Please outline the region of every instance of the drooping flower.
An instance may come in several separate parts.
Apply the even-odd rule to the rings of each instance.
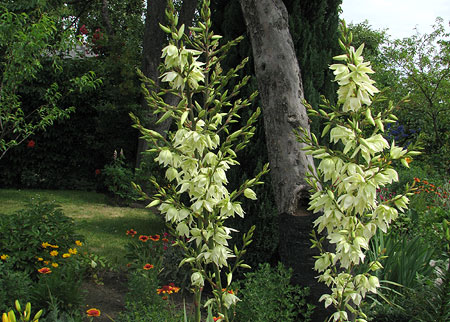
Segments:
[[[149,270],[154,268],[154,265],[148,263],[144,265],[143,268],[145,270]]]
[[[51,269],[48,268],[48,267],[44,267],[42,268],[37,271],[41,274],[50,274],[52,272]]]
[[[144,235],[140,235],[139,238],[139,240],[143,242],[147,242],[149,238],[148,236]]]
[[[100,310],[95,308],[91,308],[86,311],[87,315],[87,316],[92,317],[99,317],[101,314]]]

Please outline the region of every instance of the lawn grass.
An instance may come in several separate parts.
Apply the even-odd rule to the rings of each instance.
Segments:
[[[114,265],[125,265],[124,248],[130,237],[126,235],[126,231],[131,228],[135,229],[139,234],[155,234],[163,231],[165,226],[163,220],[148,209],[108,206],[106,197],[100,193],[82,191],[28,190],[0,189],[0,213],[4,215],[11,214],[26,207],[32,198],[51,201],[61,206],[64,213],[74,219],[77,226],[77,231],[86,238],[86,246],[90,252],[104,257]]]

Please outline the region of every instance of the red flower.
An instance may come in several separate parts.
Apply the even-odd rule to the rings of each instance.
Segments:
[[[85,25],[82,25],[80,29],[80,33],[85,35],[88,34],[88,31]]]
[[[96,317],[100,316],[101,313],[100,310],[95,308],[91,308],[92,309],[88,309],[86,312],[89,317]]]
[[[100,175],[101,174],[101,170],[100,169],[96,169],[95,171],[95,175]]]
[[[159,241],[160,237],[160,235],[156,234],[157,235],[150,236],[150,239],[153,241]]]
[[[170,242],[169,241],[167,238],[162,238],[162,241],[166,243]]]
[[[221,319],[221,317],[213,317],[213,320],[214,322],[222,320]]]
[[[29,140],[27,144],[27,147],[30,148],[34,148],[35,146],[35,141],[33,140]]]
[[[144,265],[143,268],[145,270],[149,270],[154,268],[154,265],[150,264],[148,264],[148,263]]]
[[[51,272],[51,271],[48,267],[44,267],[38,270],[38,272],[42,274],[50,274]]]
[[[148,236],[144,235],[140,235],[139,237],[139,241],[140,240],[143,242],[147,242],[149,238]]]
[[[126,235],[128,235],[133,237],[138,233],[133,229],[129,229],[131,230],[127,230]]]

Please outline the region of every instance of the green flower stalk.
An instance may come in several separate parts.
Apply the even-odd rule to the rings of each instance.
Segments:
[[[237,164],[236,153],[247,145],[255,130],[253,125],[260,113],[259,107],[242,128],[230,131],[230,124],[235,123],[240,109],[250,106],[257,93],[253,93],[249,98],[239,98],[241,88],[247,84],[249,76],[235,82],[239,70],[243,68],[248,59],[224,74],[220,64],[230,47],[237,44],[242,37],[219,47],[220,37],[211,31],[209,1],[204,1],[201,10],[202,22],[191,28],[190,38],[185,35],[183,26],[177,28],[177,17],[171,0],[167,13],[171,26],[161,26],[171,39],[169,45],[163,49],[164,66],[161,81],[169,84],[169,89],[160,88],[152,81],[141,75],[146,85],[144,89],[148,104],[161,116],[159,123],[170,117],[175,121],[177,130],[168,133],[167,138],[154,131],[144,128],[134,116],[135,124],[149,143],[150,151],[157,154],[155,160],[166,169],[165,176],[171,185],[164,187],[152,179],[157,191],[148,207],[157,207],[173,229],[173,233],[179,237],[176,244],[184,249],[185,257],[179,265],[187,264],[191,266],[191,284],[195,292],[196,321],[200,321],[201,295],[205,282],[212,286],[214,298],[207,300],[204,306],[213,306],[225,322],[229,320],[227,310],[240,299],[232,292],[228,292],[234,271],[239,267],[249,267],[241,261],[246,249],[231,249],[229,243],[234,229],[225,225],[226,220],[237,215],[243,218],[244,212],[237,198],[241,196],[256,200],[256,194],[251,188],[262,183],[259,178],[268,172],[268,165],[254,178],[246,181],[236,190],[229,192],[227,188],[227,170]],[[176,95],[180,100],[177,106],[168,105],[163,98],[166,94]],[[253,228],[244,237],[244,248],[250,244]],[[224,89],[232,79],[236,85],[230,90]]]
[[[377,277],[369,273],[382,267],[379,261],[368,263],[369,271],[357,275],[355,268],[365,262],[365,252],[369,247],[369,242],[379,228],[385,233],[391,222],[397,218],[399,211],[403,211],[408,205],[409,186],[406,194],[381,202],[377,201],[376,194],[377,189],[398,180],[398,175],[391,163],[398,160],[406,166],[418,152],[407,150],[388,142],[382,135],[385,123],[395,122],[394,107],[391,102],[386,109],[373,116],[371,105],[378,91],[368,74],[374,73],[369,62],[365,62],[362,55],[363,45],[355,50],[351,45],[351,35],[343,22],[341,26],[342,32],[341,46],[345,53],[333,58],[341,62],[330,66],[334,72],[335,80],[339,85],[337,108],[325,100],[318,112],[309,106],[309,115],[322,117],[326,124],[321,137],[329,133],[330,147],[320,146],[315,135],[301,129],[298,135],[299,141],[305,144],[305,150],[320,162],[315,173],[312,168],[307,181],[312,186],[309,210],[321,214],[314,223],[317,233],[325,233],[326,237],[321,238],[313,231],[313,246],[319,249],[321,255],[316,257],[315,270],[320,273],[319,280],[329,286],[332,293],[322,295],[320,300],[325,302],[326,307],[333,305],[336,311],[328,321],[344,321],[355,320],[361,322],[365,321],[366,317],[359,307],[367,293],[376,293],[380,283]],[[331,247],[324,246],[325,238]]]

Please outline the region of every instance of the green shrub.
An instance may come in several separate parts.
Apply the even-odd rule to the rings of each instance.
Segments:
[[[145,272],[141,270],[141,271],[132,272],[129,277],[129,283],[128,285],[129,291],[126,296],[126,311],[122,313],[117,321],[120,322],[139,322],[143,321],[162,322],[177,322],[182,321],[180,312],[174,312],[171,299],[172,294],[158,294],[157,290],[160,288],[160,283],[157,277],[157,273],[152,270]]]
[[[9,312],[14,306],[14,299],[19,299],[22,301],[30,301],[30,292],[32,283],[30,277],[24,272],[20,272],[12,270],[12,264],[9,257],[0,260],[0,312]]]
[[[65,215],[59,207],[53,203],[35,200],[25,209],[11,215],[0,215],[0,253],[7,257],[2,266],[8,265],[8,277],[2,278],[2,283],[14,283],[18,286],[16,290],[19,294],[15,294],[15,299],[29,286],[26,295],[26,299],[30,298],[35,305],[44,308],[54,301],[58,303],[60,309],[66,312],[74,311],[80,303],[82,298],[81,289],[81,283],[86,265],[78,249],[82,246],[82,237],[75,232],[76,227],[73,220]],[[29,279],[22,278],[25,274]]]
[[[269,264],[260,264],[256,271],[245,274],[245,279],[234,284],[233,289],[237,289],[237,294],[241,301],[236,306],[236,314],[235,321],[249,321],[268,322],[309,321],[313,310],[313,305],[307,303],[306,298],[309,293],[309,289],[291,285],[290,281],[292,270],[284,267],[280,262],[276,268],[271,268]]]
[[[113,161],[108,165],[106,165],[102,171],[103,176],[105,185],[112,196],[115,203],[119,205],[128,205],[132,202],[136,200],[139,196],[132,186],[132,182],[134,179],[134,175],[132,170],[127,166],[124,154],[122,149],[119,154],[115,149],[113,157]]]
[[[140,322],[144,321],[161,322],[179,322],[183,321],[180,313],[175,314],[157,304],[145,304],[138,302],[129,302],[126,306],[126,312],[122,313],[116,321],[119,322]]]
[[[27,272],[35,281],[39,273],[36,271],[43,266],[37,259],[43,257],[44,248],[42,243],[48,243],[56,246],[60,249],[68,250],[74,246],[76,240],[82,240],[81,236],[76,233],[76,226],[73,220],[62,212],[61,208],[53,203],[39,200],[33,200],[27,208],[10,215],[0,215],[0,253],[9,255],[12,260],[14,270]]]

